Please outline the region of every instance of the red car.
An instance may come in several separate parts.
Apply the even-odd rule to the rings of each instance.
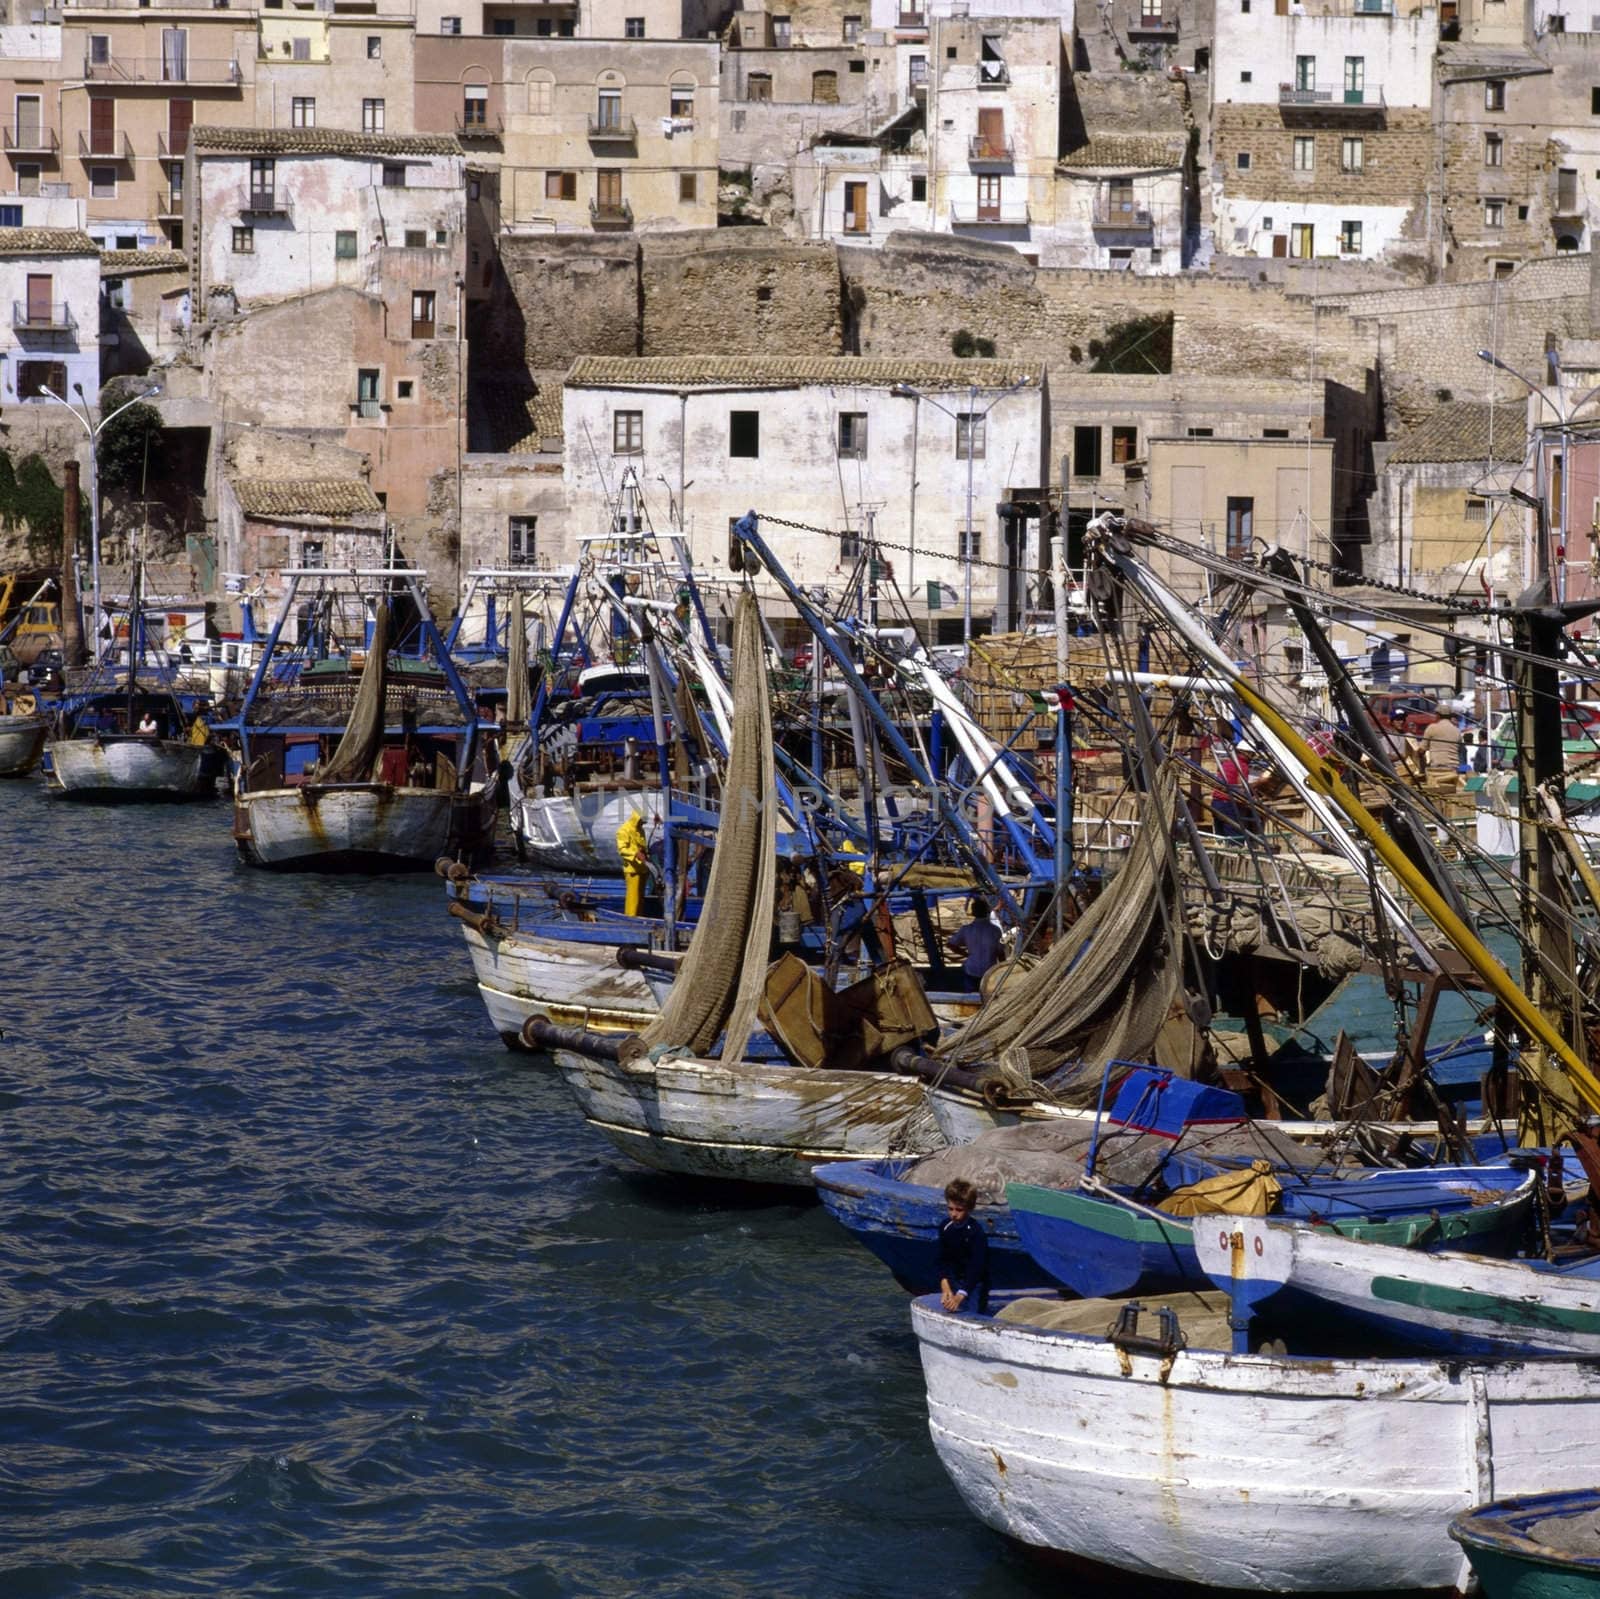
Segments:
[[[1379,728],[1409,736],[1419,736],[1427,727],[1440,719],[1437,698],[1432,692],[1414,689],[1401,688],[1370,693],[1366,696],[1367,708],[1373,721]]]

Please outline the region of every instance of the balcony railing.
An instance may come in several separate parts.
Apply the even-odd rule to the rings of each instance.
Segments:
[[[177,194],[166,188],[161,188],[152,198],[150,215],[153,220],[160,222],[182,219],[183,214],[183,199],[181,194]]]
[[[974,201],[963,204],[952,203],[950,207],[950,222],[953,227],[1028,226],[1032,220],[1027,204],[1015,205],[985,206]]]
[[[927,16],[925,10],[909,10],[901,9],[897,16],[897,27],[901,29],[927,29]]]
[[[969,166],[987,166],[1011,164],[1014,159],[1013,144],[1004,138],[994,140],[978,135],[969,139],[968,150]]]
[[[637,131],[635,117],[629,116],[591,113],[588,118],[588,138],[593,141],[628,143],[636,143]]]
[[[1155,13],[1140,14],[1141,15],[1129,24],[1128,31],[1130,36],[1159,37],[1176,37],[1180,30],[1179,19],[1175,16],[1170,17]]]
[[[1556,184],[1551,186],[1550,213],[1553,219],[1569,219],[1587,216],[1587,206],[1580,190],[1576,185],[1566,186]]]
[[[166,160],[182,160],[187,153],[189,141],[187,132],[169,140],[167,133],[158,132],[157,144],[159,158]]]
[[[79,159],[90,160],[131,161],[135,158],[131,140],[125,132],[115,132],[109,135],[92,136],[80,130],[78,134]]]
[[[616,203],[591,201],[589,206],[592,224],[596,229],[605,228],[627,229],[633,226],[633,213],[630,204],[626,201]]]
[[[48,304],[33,304],[13,301],[12,328],[17,331],[76,334],[77,324],[68,303]]]
[[[1372,84],[1355,87],[1326,83],[1295,84],[1286,83],[1279,86],[1279,108],[1311,110],[1335,113],[1368,111],[1385,109],[1381,86]]]
[[[279,217],[290,218],[292,213],[287,195],[276,189],[254,187],[240,191],[240,215],[267,218]]]
[[[12,123],[4,125],[3,143],[5,151],[55,157],[59,149],[59,138],[55,131],[47,128]]]
[[[382,402],[374,397],[363,397],[354,402],[354,408],[361,419],[368,420],[375,420],[380,418],[382,413]]]
[[[1103,193],[1096,196],[1093,208],[1093,225],[1097,228],[1112,231],[1148,232],[1154,227],[1152,214],[1148,207]]]
[[[115,58],[99,62],[84,58],[84,78],[90,82],[113,85],[120,83],[145,85],[162,83],[241,86],[243,74],[237,58],[186,58],[180,61],[159,57]]]
[[[456,131],[458,139],[469,140],[499,140],[503,135],[503,117],[498,113],[476,118],[470,118],[458,113],[456,117]]]

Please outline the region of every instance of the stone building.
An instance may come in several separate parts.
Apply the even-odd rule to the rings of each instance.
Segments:
[[[99,313],[101,262],[96,242],[79,229],[0,228],[0,303],[4,316],[0,342],[1,395],[5,403],[52,404],[39,392],[46,389],[63,400],[97,403],[100,385]]]
[[[1425,254],[1429,219],[1426,198],[1434,177],[1435,151],[1432,117],[1433,60],[1439,33],[1438,9],[1401,0],[1308,0],[1264,16],[1251,0],[1221,0],[1217,8],[1212,111],[1212,206],[1217,247],[1227,253],[1307,260],[1322,256],[1367,260]]]
[[[375,0],[359,6],[341,4],[318,7],[296,4],[287,10],[270,6],[260,10],[255,90],[257,126],[268,128],[344,128],[375,134],[405,134],[414,130],[414,7],[394,0]]]
[[[152,365],[180,351],[190,326],[189,260],[183,251],[146,249],[102,252],[99,327],[103,378],[124,374],[144,374]]]

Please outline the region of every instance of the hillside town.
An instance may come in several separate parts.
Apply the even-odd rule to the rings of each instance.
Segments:
[[[788,11],[669,0],[221,0],[10,3],[0,40],[6,88],[0,204],[0,425],[12,471],[36,457],[56,483],[76,458],[112,565],[142,548],[192,650],[216,651],[281,601],[286,568],[405,562],[422,571],[440,619],[462,605],[474,570],[570,567],[581,539],[607,528],[628,474],[654,527],[687,533],[699,571],[725,574],[730,521],[755,508],[800,581],[841,585],[870,537],[929,645],[1021,628],[1048,611],[1055,565],[1073,583],[1091,517],[1118,509],[1227,556],[1282,544],[1348,593],[1353,616],[1374,584],[1425,616],[1438,597],[1509,597],[1522,589],[1543,539],[1565,598],[1588,594],[1600,525],[1600,441],[1571,430],[1600,382],[1600,295],[1589,234],[1600,203],[1600,19],[1541,0],[1077,0],[811,0]],[[159,413],[159,459],[91,485],[90,443],[113,408],[132,398]],[[54,569],[53,536],[8,505],[0,566],[25,578]],[[1390,626],[1378,644],[1403,661],[1407,638]]]

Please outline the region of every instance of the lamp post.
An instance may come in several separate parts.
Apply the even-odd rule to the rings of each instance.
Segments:
[[[133,405],[160,395],[164,391],[156,385],[127,401],[96,424],[91,419],[90,408],[81,383],[73,383],[73,389],[82,405],[82,409],[43,385],[37,396],[63,405],[85,430],[90,440],[89,485],[93,603],[93,624],[95,640],[94,661],[99,666],[102,645],[101,632],[100,533],[98,478],[98,437],[108,423]],[[130,634],[130,650],[134,642]]]
[[[964,583],[963,642],[969,650],[972,636],[972,600],[974,461],[978,426],[998,403],[1029,384],[1032,378],[1026,374],[1008,388],[998,393],[979,411],[976,405],[980,387],[975,383],[969,384],[969,408],[965,414],[967,421],[966,457],[967,461],[965,531],[963,553]],[[962,416],[908,383],[897,383],[890,388],[893,395],[928,403],[952,419],[956,426],[959,445]]]

